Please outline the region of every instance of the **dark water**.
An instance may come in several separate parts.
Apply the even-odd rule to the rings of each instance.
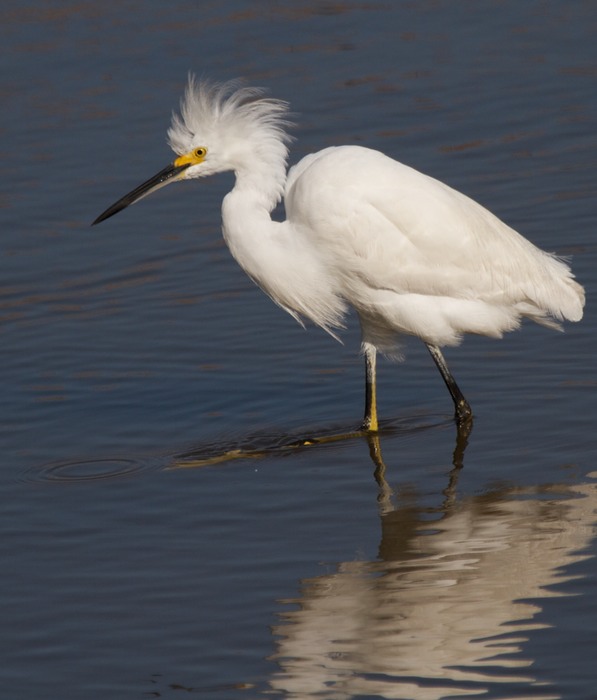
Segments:
[[[562,698],[584,700],[594,697],[597,642],[595,511],[597,501],[595,243],[597,80],[597,6],[591,2],[124,2],[28,2],[2,4],[2,248],[0,259],[2,499],[0,499],[2,698],[315,698]],[[88,224],[109,204],[170,161],[164,132],[190,69],[220,80],[242,75],[292,102],[299,124],[292,159],[327,145],[354,142],[380,149],[474,196],[540,246],[569,256],[588,296],[586,318],[560,334],[529,326],[500,342],[471,338],[447,357],[477,416],[461,472],[453,471],[455,439],[449,398],[424,348],[413,345],[404,366],[380,366],[380,408],[387,425],[377,446],[359,438],[289,449],[288,444],[322,432],[350,430],[361,419],[362,374],[354,323],[340,346],[315,329],[305,333],[246,280],[226,251],[219,233],[219,203],[232,179],[176,185],[93,230]]]

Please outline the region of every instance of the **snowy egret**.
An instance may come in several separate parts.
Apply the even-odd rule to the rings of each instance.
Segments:
[[[442,183],[392,159],[380,152],[359,146],[330,147],[307,156],[287,172],[288,142],[287,103],[267,97],[262,90],[244,87],[235,82],[220,85],[196,81],[190,77],[179,115],[175,114],[168,134],[170,146],[178,156],[164,169],[111,206],[93,222],[97,224],[166,184],[232,170],[236,177],[235,186],[222,203],[223,237],[235,259],[248,275],[267,295],[300,323],[305,317],[335,337],[350,305],[359,316],[366,369],[366,397],[363,431],[378,431],[376,391],[376,351],[399,359],[401,337],[418,336],[426,345],[452,397],[458,426],[470,425],[471,409],[449,370],[439,347],[458,345],[466,332],[498,338],[519,327],[523,317],[557,330],[562,320],[581,320],[585,294],[566,263],[552,254],[543,252],[473,200]],[[271,211],[283,197],[287,219],[281,222],[271,220]]]

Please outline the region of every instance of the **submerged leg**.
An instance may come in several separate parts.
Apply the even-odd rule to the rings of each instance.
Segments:
[[[365,401],[365,412],[361,430],[368,432],[378,432],[378,426],[377,406],[376,397],[376,350],[374,346],[365,342],[364,347],[366,374]]]
[[[461,426],[469,422],[472,418],[472,410],[449,370],[446,362],[438,346],[426,343],[426,345],[452,397],[455,407],[455,415],[457,424]]]

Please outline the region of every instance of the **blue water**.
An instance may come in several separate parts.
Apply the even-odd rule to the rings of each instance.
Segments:
[[[594,696],[597,468],[595,343],[595,124],[597,120],[597,6],[583,2],[203,2],[47,2],[28,0],[0,8],[2,44],[0,319],[2,323],[1,464],[0,697],[9,699],[260,698],[458,698],[480,694],[490,699],[555,698],[586,700]],[[455,438],[449,397],[423,346],[413,344],[403,365],[379,363],[380,409],[385,428],[378,446],[359,438],[286,449],[307,436],[351,431],[362,416],[363,370],[354,318],[340,345],[316,329],[303,330],[268,300],[238,269],[221,240],[219,205],[232,176],[172,186],[93,229],[88,225],[107,206],[172,160],[164,134],[190,71],[219,80],[242,76],[292,104],[297,124],[291,160],[330,144],[359,143],[381,150],[472,195],[542,248],[568,256],[587,293],[586,318],[559,335],[531,325],[499,342],[473,337],[446,356],[477,417],[460,470],[453,469]]]

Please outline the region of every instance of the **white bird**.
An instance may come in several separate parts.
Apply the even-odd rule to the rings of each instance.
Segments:
[[[167,137],[176,157],[173,163],[111,206],[93,222],[97,224],[170,182],[204,177],[225,171],[235,172],[235,186],[222,203],[223,237],[235,259],[248,275],[269,297],[301,323],[306,318],[336,337],[349,306],[354,308],[360,321],[363,352],[366,364],[366,404],[362,430],[375,433],[379,428],[376,397],[376,351],[399,359],[401,337],[414,335],[424,341],[453,398],[458,426],[470,425],[472,411],[446,365],[440,347],[458,345],[466,332],[499,338],[507,331],[517,330],[523,317],[557,330],[562,320],[579,321],[583,314],[584,291],[562,259],[542,251],[469,197],[375,150],[353,145],[327,148],[307,156],[287,172],[288,142],[288,104],[266,96],[261,89],[243,87],[234,81],[221,85],[189,79],[179,115],[175,114]],[[272,221],[271,212],[283,196],[287,220]]]

